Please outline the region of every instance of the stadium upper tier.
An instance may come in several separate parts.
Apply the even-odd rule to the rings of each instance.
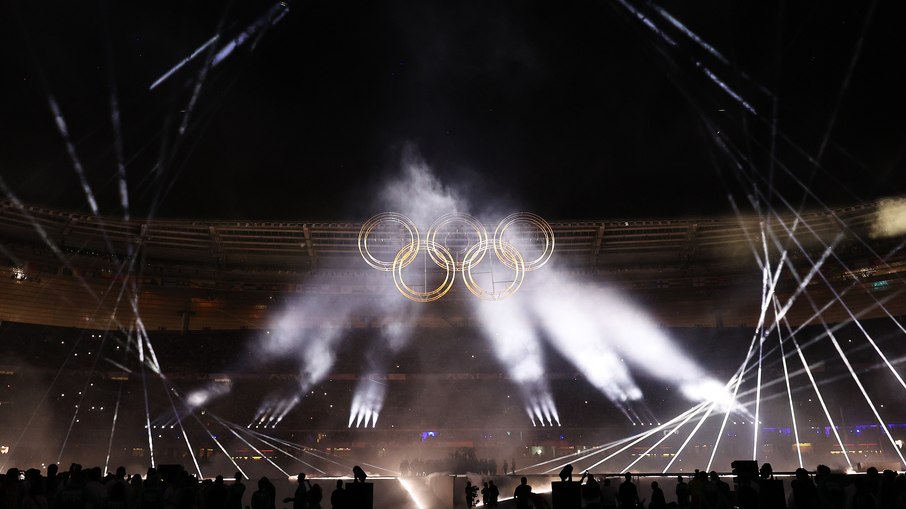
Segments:
[[[130,322],[121,294],[139,290],[139,310],[147,328],[265,328],[269,310],[300,294],[347,295],[351,298],[372,299],[386,295],[389,275],[371,270],[362,259],[357,246],[361,222],[343,222],[121,219],[69,212],[3,201],[0,206],[0,262],[9,275],[0,282],[0,319],[52,325],[109,328],[113,321]],[[762,274],[755,256],[763,251],[761,218],[752,216],[715,218],[550,221],[557,242],[551,265],[582,280],[598,282],[626,291],[649,307],[662,323],[674,325],[754,324],[759,314]],[[893,314],[904,314],[906,306],[892,297],[905,288],[899,274],[906,266],[906,256],[897,248],[903,237],[878,238],[871,233],[878,220],[879,201],[830,210],[806,211],[798,222],[792,214],[773,218],[765,228],[768,247],[775,252],[784,245],[801,279],[831,244],[834,252],[810,284],[809,293],[819,307],[833,298],[832,288],[844,292],[849,307],[873,317],[884,314],[877,301],[881,300]],[[458,297],[466,293],[460,286],[420,318],[425,326],[468,318]],[[798,286],[797,277],[785,269],[778,284],[779,295],[792,295]],[[801,322],[815,313],[799,300],[788,317]],[[823,314],[826,320],[846,319],[845,309],[833,305]],[[371,327],[380,317],[358,316],[355,324]],[[795,229],[796,242],[789,241],[788,231]]]

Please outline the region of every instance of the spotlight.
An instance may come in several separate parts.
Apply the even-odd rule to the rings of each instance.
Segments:
[[[354,482],[359,482],[364,483],[367,477],[367,476],[363,469],[360,466],[356,465],[352,468],[354,478]]]
[[[570,464],[568,464],[560,471],[559,476],[562,482],[572,482],[572,478],[573,466]]]

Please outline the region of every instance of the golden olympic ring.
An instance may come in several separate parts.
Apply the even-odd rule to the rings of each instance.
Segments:
[[[417,242],[412,242],[401,249],[396,256],[392,265],[392,271],[395,285],[404,296],[416,302],[430,302],[440,299],[451,289],[455,280],[454,260],[451,253],[442,245],[430,241],[420,246]],[[426,289],[422,292],[414,290],[405,283],[402,274],[402,270],[412,260],[419,250],[429,251],[433,250],[442,261],[441,267],[446,270],[445,278],[439,286],[432,290]]]
[[[400,261],[403,267],[409,265],[415,258],[419,250],[419,234],[416,225],[407,217],[401,214],[390,212],[375,215],[363,224],[358,237],[358,246],[360,253],[364,259],[371,267],[383,271],[392,271],[395,263],[397,263],[396,258],[392,261],[387,261],[381,260],[372,255],[370,251],[368,238],[372,231],[379,225],[386,222],[395,223],[399,224],[407,230],[410,241],[404,246],[409,246],[414,244],[414,247],[404,259]]]
[[[527,222],[539,229],[544,237],[544,248],[541,254],[533,260],[524,262],[524,271],[530,272],[538,269],[545,264],[549,260],[553,253],[555,242],[554,233],[549,223],[541,217],[531,213],[523,212],[509,215],[500,222],[495,230],[493,247],[498,257],[504,265],[511,269],[516,270],[517,264],[506,253],[502,253],[500,248],[503,244],[503,236],[507,228],[517,222]]]
[[[497,225],[493,238],[489,240],[487,231],[482,223],[470,215],[459,213],[445,214],[432,223],[423,242],[420,238],[417,227],[413,221],[401,214],[389,212],[373,216],[362,225],[358,238],[358,248],[364,260],[375,269],[392,272],[396,287],[405,297],[418,302],[431,302],[439,299],[449,292],[455,281],[455,272],[462,272],[465,285],[473,295],[486,300],[502,300],[514,294],[520,287],[527,272],[536,270],[548,262],[553,253],[555,242],[554,233],[549,223],[538,215],[524,212],[509,215]],[[433,290],[415,291],[403,279],[402,270],[413,262],[421,251],[426,252],[433,262],[446,271],[444,281]],[[500,291],[483,289],[474,279],[471,272],[482,260],[491,247],[502,264],[515,272],[514,278],[506,288]],[[535,259],[526,261],[517,247],[503,238],[508,228],[518,222],[528,223],[538,229],[543,237],[543,251]],[[374,230],[383,223],[396,223],[408,234],[409,242],[404,239],[401,247],[392,261],[381,260],[371,253],[372,244],[381,244],[385,239],[368,240]],[[466,248],[462,261],[458,263],[451,253],[450,248],[437,240],[438,233],[445,226],[454,222],[465,223],[477,236],[478,242]],[[381,246],[386,250],[388,246]]]
[[[525,265],[522,255],[511,243],[485,240],[471,246],[464,256],[463,265],[463,280],[468,290],[474,295],[484,300],[502,300],[511,296],[520,288],[525,276]],[[491,290],[489,291],[483,288],[474,281],[471,271],[480,261],[483,253],[487,251],[492,242],[494,250],[501,262],[505,263],[503,258],[499,258],[501,253],[511,262],[515,271],[514,279],[507,287],[500,291]]]
[[[439,230],[448,224],[455,222],[462,222],[469,226],[477,235],[479,244],[487,244],[488,236],[487,231],[482,223],[470,215],[461,213],[448,213],[437,219],[429,228],[426,237],[429,246],[427,251],[432,260],[439,266],[443,268],[445,263],[442,257],[436,253],[432,246],[439,245],[436,240]],[[463,272],[463,262],[456,262],[454,258],[454,271],[459,272]],[[472,264],[477,264],[483,258],[487,250],[487,246],[478,253],[478,258]]]

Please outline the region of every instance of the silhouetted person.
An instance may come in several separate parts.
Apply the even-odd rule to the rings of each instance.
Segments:
[[[527,477],[521,477],[520,484],[515,488],[513,496],[516,502],[516,509],[527,509],[531,507],[530,500],[532,490],[531,486],[527,484]]]
[[[465,495],[466,507],[470,508],[474,506],[476,501],[476,497],[478,489],[477,487],[472,485],[470,481],[467,481],[464,489]]]
[[[509,466],[506,460],[504,460],[503,463],[503,475],[508,475],[508,466]]]
[[[307,499],[308,503],[307,508],[310,509],[321,509],[321,502],[323,499],[323,494],[322,489],[319,484],[315,483],[311,487],[308,492]]]
[[[515,475],[516,473],[516,462],[514,458],[512,459],[511,460],[511,464],[510,466],[512,475]]]
[[[331,495],[331,505],[332,509],[345,509],[348,507],[347,498],[347,494],[343,487],[343,480],[337,480],[335,489]]]
[[[106,509],[128,509],[129,505],[129,501],[127,488],[127,484],[123,482],[110,481],[107,493]]]
[[[603,509],[611,509],[616,507],[617,503],[617,498],[610,479],[605,477],[601,486],[601,503]]]
[[[283,499],[283,503],[293,502],[293,509],[305,509],[308,503],[308,492],[311,488],[311,483],[306,479],[304,473],[298,473],[297,480],[298,484],[293,497],[288,497]]]
[[[210,487],[205,497],[205,505],[206,509],[225,509],[228,496],[228,488],[224,483],[223,476],[217,475],[214,482]]]
[[[791,507],[798,509],[819,509],[818,492],[807,471],[803,468],[798,468],[795,472],[795,479],[791,482],[792,496],[791,500],[792,502]]]
[[[712,508],[717,509],[728,509],[732,507],[732,494],[729,486],[726,482],[722,481],[716,471],[712,471],[709,475],[710,479],[710,483],[707,485],[712,497],[710,503]]]
[[[675,489],[675,493],[678,507],[682,509],[690,506],[690,492],[688,484],[685,483],[682,476],[677,476],[677,484]]]
[[[363,469],[356,464],[353,468],[354,480],[355,484],[359,482],[364,483],[367,477],[367,476]]]
[[[489,487],[488,482],[484,482],[481,490],[482,502],[483,506],[488,506],[489,504]]]
[[[844,484],[846,479],[842,476],[836,476],[832,474],[830,468],[823,464],[817,466],[815,479],[819,500],[819,506],[831,509],[845,509],[848,499]]]
[[[618,499],[621,508],[625,509],[627,508],[636,509],[639,504],[639,500],[637,487],[631,482],[631,473],[626,473],[624,476],[624,482],[620,484],[618,491]]]
[[[48,509],[48,501],[44,494],[43,479],[39,470],[29,469],[25,475],[25,482],[24,490],[20,490],[21,494],[21,499],[19,502],[19,509]]]
[[[149,468],[146,475],[141,494],[140,509],[161,509],[163,506],[163,488],[158,472],[153,468]]]
[[[666,509],[666,501],[662,490],[656,481],[651,483],[652,492],[649,509]]]
[[[242,509],[243,505],[242,504],[243,498],[246,488],[242,481],[244,477],[241,472],[237,472],[233,475],[235,479],[232,485],[230,485],[225,507],[228,509]]]
[[[57,500],[55,507],[59,509],[84,509],[85,505],[84,498],[84,486],[83,473],[80,466],[75,464],[70,468],[68,481],[58,494]],[[11,473],[7,472],[7,482]],[[18,471],[15,475],[18,476]]]
[[[488,507],[498,507],[499,490],[492,479],[489,482]]]
[[[855,481],[856,491],[852,499],[850,506],[853,509],[876,509],[877,505],[875,497],[871,490],[871,483],[869,478],[857,478]]]
[[[897,505],[897,495],[895,483],[897,478],[897,474],[891,470],[885,469],[882,474],[879,489],[876,495],[876,498],[878,506],[883,509],[894,509]],[[28,477],[28,473],[26,473],[26,480]]]
[[[586,470],[582,477],[587,477],[587,482],[581,487],[581,495],[586,507],[590,506],[597,507],[599,506],[601,495],[601,489],[599,484],[593,475],[589,474]]]
[[[258,480],[258,489],[251,495],[251,509],[269,509],[274,503],[271,498],[271,494],[268,486],[269,481],[265,476]]]

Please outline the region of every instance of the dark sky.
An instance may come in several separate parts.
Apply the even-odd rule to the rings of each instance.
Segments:
[[[541,2],[294,2],[285,18],[260,36],[253,52],[248,42],[207,74],[183,137],[177,133],[205,61],[205,52],[152,92],[149,85],[221,29],[220,48],[276,4],[269,2],[158,1],[148,2],[4,0],[0,14],[0,136],[0,175],[15,194],[30,203],[87,211],[87,203],[47,102],[56,99],[102,213],[120,215],[110,91],[117,87],[132,216],[287,219],[359,219],[371,215],[371,196],[385,178],[397,173],[404,147],[414,146],[445,183],[468,186],[476,200],[503,200],[554,219],[652,217],[677,217],[730,212],[726,194],[742,190],[727,156],[713,140],[717,130],[754,165],[748,177],[765,186],[770,174],[770,129],[776,96],[779,133],[772,182],[797,204],[802,194],[785,172],[787,168],[830,204],[852,203],[906,191],[903,155],[906,140],[903,59],[906,40],[894,3],[859,2],[669,1],[659,4],[728,59],[724,64],[665,20],[648,4],[627,0],[677,44],[670,45],[617,1]],[[818,171],[802,154],[815,156],[833,117],[835,122]],[[748,113],[706,73],[711,72],[758,112]],[[861,36],[863,43],[845,91],[840,95]]]

